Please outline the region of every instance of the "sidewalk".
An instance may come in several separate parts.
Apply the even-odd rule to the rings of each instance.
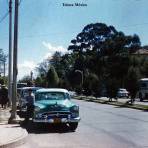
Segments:
[[[22,128],[21,128],[19,124],[8,124],[8,120],[10,116],[10,109],[2,109],[0,106],[0,148],[14,148],[24,143],[28,134],[26,130]]]

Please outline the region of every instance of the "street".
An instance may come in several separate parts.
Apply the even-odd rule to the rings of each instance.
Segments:
[[[91,102],[87,102],[78,100],[73,100],[80,105],[80,112],[81,120],[79,125],[76,131],[74,132],[69,131],[66,127],[61,127],[62,129],[54,127],[49,126],[40,130],[36,130],[32,127],[28,126],[27,128],[29,135],[27,139],[25,144],[18,148],[30,148],[34,147],[39,148],[144,148],[148,147],[148,143],[147,139],[148,135],[148,113],[141,111],[133,109],[124,108],[116,107],[111,105],[99,104]]]

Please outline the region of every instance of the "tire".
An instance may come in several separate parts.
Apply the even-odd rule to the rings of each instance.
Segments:
[[[41,129],[46,126],[42,124],[44,123],[31,122],[33,123],[33,126],[36,131],[37,130]]]
[[[143,100],[142,93],[139,93],[139,98],[141,103]]]
[[[74,123],[69,123],[70,129],[73,131],[75,131],[78,126],[78,123],[76,122],[72,122]]]
[[[18,111],[17,110],[17,114],[18,114],[20,118],[25,118],[26,116],[26,112]]]

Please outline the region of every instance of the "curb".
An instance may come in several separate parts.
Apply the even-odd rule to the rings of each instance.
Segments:
[[[21,145],[25,143],[28,135],[28,132],[24,129],[22,129],[23,131],[22,135],[19,137],[15,139],[11,140],[7,143],[3,143],[5,144],[0,145],[0,148],[14,148]]]

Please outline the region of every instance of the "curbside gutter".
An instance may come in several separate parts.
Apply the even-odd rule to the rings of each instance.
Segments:
[[[10,140],[1,144],[0,142],[0,148],[14,148],[21,145],[25,143],[28,135],[28,133],[25,129],[21,129],[22,131],[21,130],[21,135],[20,136]]]

